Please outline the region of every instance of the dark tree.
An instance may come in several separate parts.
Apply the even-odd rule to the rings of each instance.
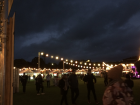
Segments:
[[[33,68],[38,68],[38,57],[36,57],[32,59],[31,63]],[[40,59],[40,68],[43,68],[41,69],[45,68],[45,63],[43,59],[41,57]]]
[[[18,68],[28,67],[29,66],[27,61],[26,61],[23,59],[15,59],[14,62],[14,66]]]
[[[60,61],[58,64],[58,68],[61,69],[63,69],[63,61]]]

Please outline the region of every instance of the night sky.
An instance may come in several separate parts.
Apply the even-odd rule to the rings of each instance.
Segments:
[[[137,56],[139,52],[140,42],[140,0],[14,0],[11,15],[14,11],[16,12],[15,27],[15,59],[20,59],[22,58],[30,62],[33,58],[38,56],[38,52],[44,51],[46,53],[53,55],[57,55],[68,59],[79,60],[84,60],[91,59],[92,62],[99,61],[119,61],[123,59],[128,57]]]

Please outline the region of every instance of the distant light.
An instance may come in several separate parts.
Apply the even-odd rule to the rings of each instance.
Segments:
[[[44,55],[43,51],[42,53],[41,51],[41,55]]]
[[[68,61],[68,59],[65,60]]]
[[[73,61],[74,60],[69,61],[72,63]]]
[[[54,58],[52,55],[51,58]]]
[[[91,65],[91,63],[88,64]]]
[[[90,60],[87,60],[87,62],[90,62]]]
[[[57,61],[59,58],[57,55],[56,57]]]
[[[125,66],[125,64],[122,64],[122,66]]]
[[[83,63],[86,65],[87,65],[87,63]]]
[[[131,64],[131,66],[134,66],[134,64]]]
[[[62,61],[65,59],[61,58]]]
[[[74,62],[77,63],[77,61]]]
[[[46,58],[47,57],[50,55],[46,54]]]

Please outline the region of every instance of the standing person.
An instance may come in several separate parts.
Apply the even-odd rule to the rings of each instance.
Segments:
[[[95,92],[94,83],[96,83],[96,79],[94,75],[91,73],[91,69],[88,69],[88,74],[85,76],[84,81],[85,81],[87,85],[87,89],[88,93],[87,92],[88,103],[90,104],[91,103],[90,98],[90,91],[92,91],[94,98],[94,99],[96,102],[96,104],[100,103],[97,101],[96,93]],[[93,82],[94,79],[95,82]]]
[[[84,83],[85,85],[85,77],[88,75],[85,74],[83,78]]]
[[[26,91],[26,86],[28,78],[29,77],[25,75],[25,74],[24,72],[22,78],[21,76],[21,81],[23,88],[23,93],[27,92]]]
[[[36,79],[37,92],[37,95],[40,95],[40,87],[41,89],[41,94],[46,94],[42,91],[44,91],[43,81],[44,82],[40,73]]]
[[[125,82],[129,88],[130,86],[131,90],[134,86],[134,82],[130,79],[130,75],[128,74],[126,74],[126,78]]]
[[[134,101],[132,89],[129,88],[121,78],[123,69],[123,66],[119,65],[120,66],[117,66],[108,71],[108,74],[109,82],[108,86],[105,91],[103,97],[103,105],[135,105],[135,102]]]
[[[108,76],[106,70],[103,75],[104,75],[104,83],[106,87],[108,84]]]
[[[34,81],[36,78],[34,74],[33,77]]]
[[[30,82],[30,74],[28,77],[28,78]]]
[[[51,76],[49,74],[46,76],[47,86],[48,87],[50,87],[50,82]]]
[[[68,80],[71,90],[71,96],[72,104],[75,105],[76,105],[76,99],[78,98],[79,94],[78,81],[77,75],[75,74],[76,70],[73,69],[72,72],[73,73],[69,76]]]
[[[36,91],[38,91],[38,85],[37,80],[38,76],[36,77],[35,78],[35,79]]]
[[[67,75],[65,73],[62,77],[62,79],[60,79],[58,87],[59,85],[61,93],[62,96],[60,104],[61,105],[62,105],[64,101],[65,103],[65,105],[68,105],[67,98],[67,94],[69,86],[68,84]]]

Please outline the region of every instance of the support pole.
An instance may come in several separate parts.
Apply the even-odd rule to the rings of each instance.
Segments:
[[[64,60],[63,63],[63,71],[65,69],[64,66]]]
[[[38,52],[38,69],[40,69],[40,52]]]

